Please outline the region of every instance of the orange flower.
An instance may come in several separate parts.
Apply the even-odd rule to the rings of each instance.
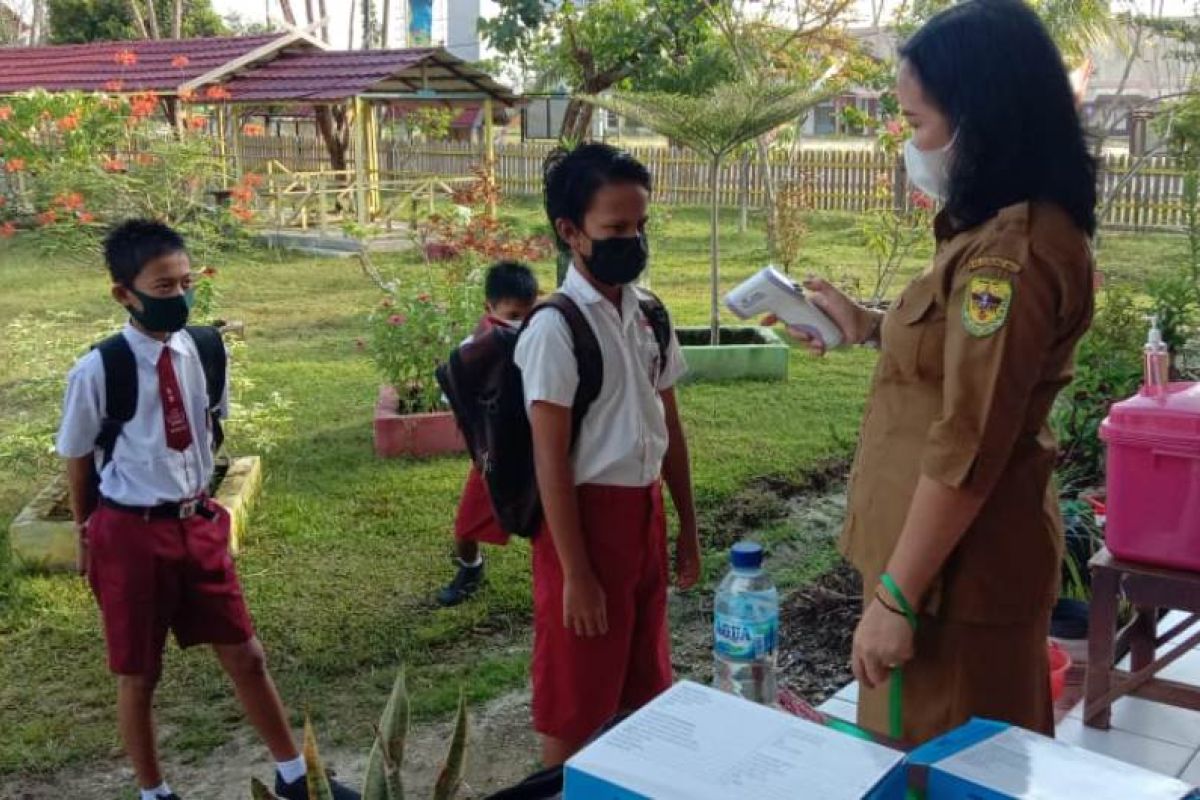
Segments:
[[[255,123],[248,123],[243,126],[242,131],[244,135],[256,137],[265,135],[265,128],[263,125]]]
[[[8,239],[15,235],[17,229],[12,222],[7,222],[0,226],[0,238]]]
[[[10,174],[22,172],[25,168],[26,164],[24,159],[20,158],[8,158],[5,163],[5,171]]]
[[[127,168],[125,162],[118,158],[105,155],[102,160],[102,168],[107,172],[124,172]]]
[[[105,91],[112,93],[118,93],[123,91],[124,85],[122,80],[114,79],[105,83],[104,86]]]
[[[245,185],[254,188],[262,186],[264,181],[263,177],[261,175],[254,173],[249,173],[243,176],[242,181]]]
[[[125,49],[117,52],[114,56],[115,63],[122,66],[131,66],[138,64],[138,56],[133,50]]]
[[[48,210],[36,216],[38,223],[43,226],[48,226],[54,224],[57,218],[56,213],[52,210]]]
[[[79,222],[83,224],[91,224],[95,221],[95,217],[92,213],[88,212],[81,212],[78,216]]]
[[[57,120],[56,125],[61,132],[69,132],[77,129],[79,125],[79,117],[75,114],[69,114]]]
[[[190,58],[185,55],[176,55],[171,62],[171,66],[178,69],[186,68],[190,63]]]
[[[229,190],[230,197],[241,202],[247,202],[253,198],[253,191],[247,187],[240,186]]]
[[[188,123],[189,127],[194,130],[200,130],[205,128],[209,119],[204,116],[193,116],[189,118]]]
[[[197,95],[196,90],[189,88],[179,90],[178,95],[179,99],[185,102],[191,102],[196,99]]]
[[[254,216],[254,212],[247,207],[239,205],[234,205],[231,209],[232,215],[243,222],[248,222],[252,220]]]
[[[208,87],[205,91],[205,97],[210,100],[217,101],[229,100],[232,96],[228,89],[220,85],[214,85]]]
[[[206,278],[212,278],[217,274],[217,270],[213,266],[209,266],[201,270],[201,275]]]
[[[13,111],[12,107],[9,105],[0,106],[0,122],[7,121],[12,117]]]
[[[60,206],[66,210],[71,211],[77,210],[82,208],[84,204],[84,198],[79,192],[72,192],[58,195],[54,200],[53,205]]]
[[[155,164],[157,160],[156,156],[146,153],[141,153],[136,156],[135,160],[138,165],[143,166],[149,166]]]

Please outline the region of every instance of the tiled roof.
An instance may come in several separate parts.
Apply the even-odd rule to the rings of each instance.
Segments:
[[[221,37],[177,40],[155,40],[103,42],[89,44],[35,47],[0,47],[0,94],[42,88],[51,91],[81,90],[86,91],[104,91],[114,81],[120,81],[124,91],[142,91],[173,92],[181,83],[204,74],[277,38],[279,34],[249,37]],[[132,52],[134,57],[117,57],[126,51]],[[137,63],[121,64],[120,60],[133,61]]]
[[[495,81],[488,75],[439,48],[416,48],[400,50],[349,51],[286,51],[277,58],[241,73],[225,84],[233,102],[308,102],[337,101],[361,95],[413,94],[425,89],[435,93],[487,93],[506,104],[516,100],[511,90]]]

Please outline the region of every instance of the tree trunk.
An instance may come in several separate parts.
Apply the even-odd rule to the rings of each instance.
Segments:
[[[306,25],[311,26],[316,20],[314,9],[313,0],[305,0]]]
[[[776,260],[778,252],[777,197],[775,178],[770,160],[769,149],[765,138],[761,137],[757,140],[758,156],[762,171],[764,195],[764,202],[766,209],[768,257],[772,261]]]
[[[290,0],[279,0],[280,8],[285,21],[290,25],[295,26],[297,22],[293,7],[292,6]]]
[[[390,29],[391,7],[391,0],[383,0],[382,9],[381,34],[381,49],[387,49],[390,47]]]
[[[147,28],[144,16],[139,6],[139,0],[129,0],[130,11],[135,25],[141,38],[146,39],[150,38],[149,32]]]
[[[146,0],[146,17],[151,37],[156,40],[161,39],[161,34],[157,15],[157,11],[154,4],[154,0]]]
[[[172,39],[182,39],[183,10],[184,0],[174,0],[172,12]]]
[[[322,37],[325,42],[329,44],[329,28],[328,15],[326,5],[326,0],[318,0],[318,9],[321,21],[321,25]]]
[[[347,50],[354,50],[354,32],[356,20],[356,0],[351,0],[350,6]]]
[[[33,10],[33,14],[29,37],[31,46],[36,46],[48,38],[45,28],[46,26],[46,0],[35,0]]]
[[[744,234],[748,228],[750,184],[750,168],[752,155],[749,150],[743,150],[739,165],[739,193],[738,197],[739,207],[738,230],[739,234]]]
[[[335,122],[333,112],[329,105],[316,106],[315,117],[318,131],[325,146],[330,159],[331,168],[336,171],[345,171],[347,167],[347,160],[346,156],[348,144],[342,137]]]
[[[362,4],[363,50],[369,50],[372,48],[372,4],[371,0],[361,0]]]
[[[565,112],[560,132],[560,141],[581,142],[590,138],[590,130],[594,111],[594,107],[590,104],[572,97]]]
[[[711,199],[710,238],[710,290],[711,294],[710,325],[710,344],[715,347],[720,344],[720,272],[719,249],[719,209],[718,188],[720,157],[714,157],[710,165],[709,184]]]

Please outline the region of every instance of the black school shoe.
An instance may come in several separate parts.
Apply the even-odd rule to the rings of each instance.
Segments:
[[[481,562],[478,566],[467,566],[456,560],[458,571],[453,581],[437,593],[436,600],[440,606],[447,608],[456,606],[468,600],[476,594],[482,585],[484,578],[484,566]]]
[[[309,796],[306,777],[302,777],[290,784],[285,784],[277,771],[275,783],[275,794],[282,800],[309,800]],[[334,800],[361,800],[361,794],[345,786],[331,777],[329,782]]]

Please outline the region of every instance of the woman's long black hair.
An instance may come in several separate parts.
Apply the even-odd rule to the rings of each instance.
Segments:
[[[916,74],[926,96],[946,114],[956,135],[947,210],[954,225],[964,230],[983,223],[1004,207],[1023,201],[1046,200],[1058,204],[1090,236],[1096,229],[1096,166],[1088,150],[1062,56],[1035,12],[1023,0],[967,0],[934,17],[899,50]]]

